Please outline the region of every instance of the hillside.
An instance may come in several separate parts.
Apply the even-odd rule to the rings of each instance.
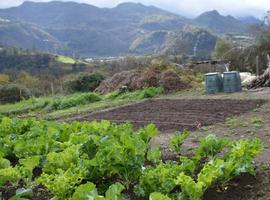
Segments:
[[[134,41],[131,46],[131,51],[138,52],[136,53],[142,54],[152,52],[164,54],[187,54],[192,55],[196,54],[196,56],[205,57],[209,57],[216,44],[217,37],[213,35],[209,32],[202,29],[189,26],[185,26],[182,30],[173,32],[174,31],[158,31],[152,32],[148,34],[143,34]],[[195,53],[194,50],[195,45],[197,47]]]
[[[218,11],[214,10],[212,11],[206,12],[197,17],[194,21],[195,24],[204,28],[206,28],[216,33],[245,33],[247,30],[248,26],[244,23],[230,15],[226,16],[222,16]]]
[[[261,24],[264,22],[258,18],[257,18],[253,16],[244,16],[246,17],[242,17],[238,18],[241,22],[246,24],[249,25],[254,25]]]
[[[85,68],[85,64],[80,62],[79,60],[75,60],[69,57],[68,57],[35,51],[26,50],[10,47],[0,46],[0,73],[6,73],[12,76],[15,75],[21,71],[26,71],[33,75],[42,76],[47,75],[51,77],[60,77],[65,74],[72,73],[76,73],[76,66],[80,66],[81,71]]]
[[[216,12],[205,13],[194,20],[188,19],[153,6],[147,6],[137,3],[123,3],[113,8],[99,8],[91,5],[72,2],[65,2],[55,1],[44,3],[24,2],[21,6],[4,9],[0,9],[0,18],[11,20],[7,31],[2,33],[0,39],[0,43],[26,48],[35,48],[43,51],[56,52],[62,54],[87,57],[104,56],[115,56],[125,54],[136,54],[164,52],[164,49],[168,50],[175,39],[181,37],[182,33],[186,33],[187,26],[196,26],[208,29],[216,33],[241,32],[245,31],[246,25],[240,21],[230,16],[225,17],[220,15]],[[196,45],[197,41],[192,37],[187,36],[184,40],[188,45],[184,53],[189,54],[191,49]],[[26,27],[34,31],[29,31],[26,39],[20,34]],[[42,34],[48,37],[44,39],[38,36],[39,40],[27,41]],[[211,33],[207,33],[206,41],[211,40],[215,37]],[[16,31],[12,31],[12,24],[19,24]],[[210,54],[212,49],[209,49],[208,43],[206,55]],[[200,30],[205,34],[205,30]],[[6,37],[11,38],[6,41]],[[39,35],[35,31],[39,31]]]
[[[0,16],[13,20],[19,20],[38,25],[58,39],[62,44],[66,45],[67,52],[65,53],[86,56],[101,56],[116,55],[129,52],[130,44],[136,39],[138,34],[145,30],[146,31],[181,29],[185,23],[185,19],[172,14],[152,6],[145,6],[141,4],[127,3],[123,3],[112,9],[100,8],[85,4],[81,4],[70,2],[58,2],[40,3],[26,2],[18,7],[0,10]]]
[[[61,48],[61,45],[59,41],[53,36],[47,32],[43,29],[31,24],[24,23],[17,21],[12,21],[0,18],[0,43],[4,45],[16,46],[20,48],[25,48],[30,49],[34,48],[37,49],[41,49],[45,51],[52,51],[56,48]]]

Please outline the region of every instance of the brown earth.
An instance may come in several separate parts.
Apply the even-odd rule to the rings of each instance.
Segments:
[[[160,100],[150,100],[135,104],[119,107],[118,108],[90,114],[78,118],[75,120],[81,121],[108,120],[116,123],[131,122],[136,128],[144,126],[150,123],[155,124],[161,132],[168,132],[188,130],[191,131],[201,127],[211,125],[223,121],[228,117],[242,114],[259,107],[267,101],[263,100],[232,100],[228,99],[224,100],[209,99],[193,100],[175,100],[164,99]]]

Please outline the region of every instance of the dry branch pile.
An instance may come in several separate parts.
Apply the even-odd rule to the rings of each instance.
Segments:
[[[268,68],[264,73],[263,75],[257,78],[252,81],[249,87],[250,89],[254,89],[262,87],[270,87],[270,68]]]
[[[180,91],[188,87],[188,84],[184,81],[181,78],[175,70],[171,69],[162,70],[158,70],[153,68],[148,68],[147,70],[141,71],[134,70],[130,71],[124,71],[116,74],[112,77],[103,81],[100,85],[96,90],[96,92],[103,94],[111,92],[119,89],[125,86],[131,91],[138,90],[142,89],[146,87],[163,87],[166,92]]]

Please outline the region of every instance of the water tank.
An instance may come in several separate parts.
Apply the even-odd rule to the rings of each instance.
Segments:
[[[220,73],[209,73],[205,75],[206,85],[206,93],[209,94],[214,94],[222,91],[222,78]]]
[[[242,89],[241,84],[241,80],[239,72],[233,71],[231,72],[224,72],[223,75],[223,90],[225,93],[229,93],[240,92]]]

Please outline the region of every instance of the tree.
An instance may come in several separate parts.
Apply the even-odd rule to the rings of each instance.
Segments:
[[[263,31],[262,31],[258,39],[257,44],[259,50],[263,52],[264,51],[270,51],[270,30],[265,30]]]
[[[26,88],[23,86],[16,84],[7,84],[0,86],[0,103],[12,103],[17,102],[23,99],[27,99],[31,96],[31,92]]]
[[[98,73],[90,73],[92,74],[85,73],[81,73],[76,77],[72,79],[67,80],[64,82],[64,86],[65,90],[69,93],[80,92],[85,92],[94,91],[100,84],[104,79],[104,76]]]
[[[10,82],[10,79],[8,75],[4,74],[0,74],[0,85],[2,85],[6,84]]]
[[[21,71],[17,76],[16,82],[21,84],[27,87],[28,88],[35,88],[38,84],[38,79],[32,76],[28,73],[25,71]]]
[[[224,39],[219,39],[216,44],[213,54],[213,58],[218,59],[222,58],[225,54],[233,48],[233,44],[229,41]]]

